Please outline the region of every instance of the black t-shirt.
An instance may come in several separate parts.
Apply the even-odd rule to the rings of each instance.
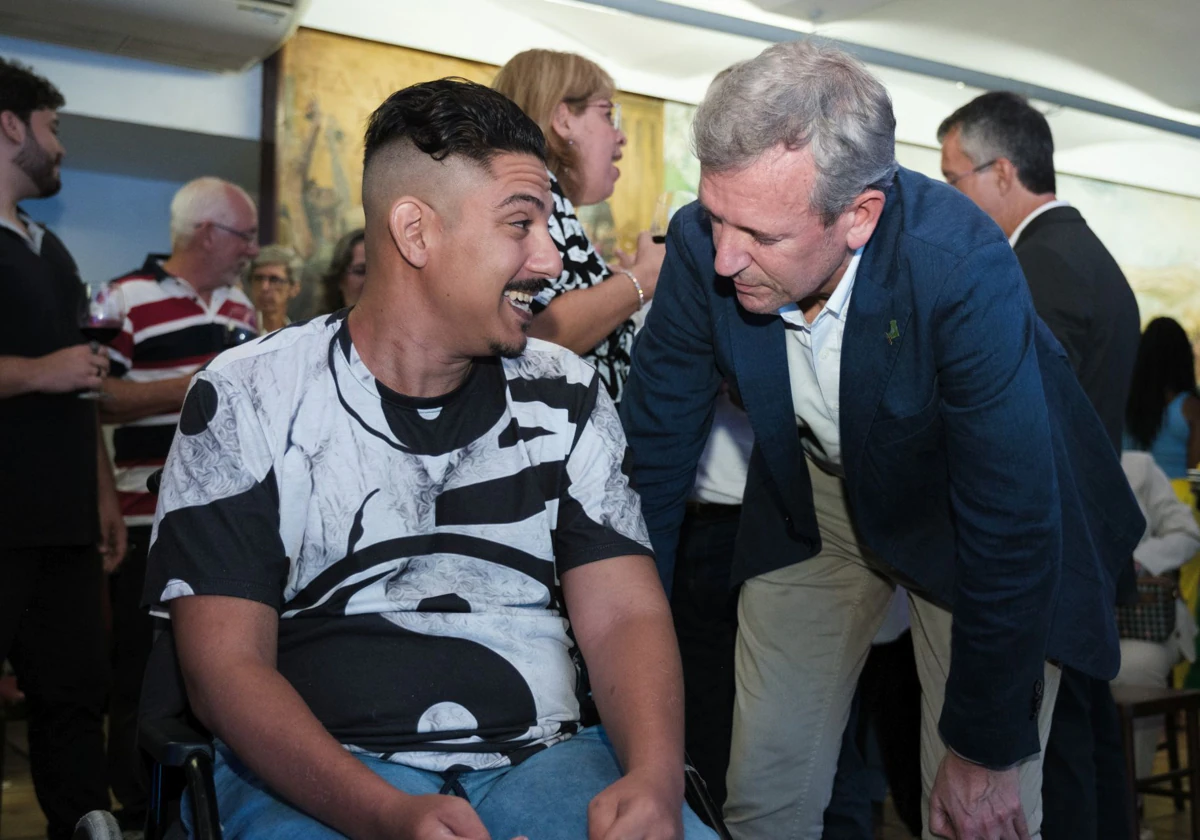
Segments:
[[[96,407],[93,401],[80,399],[75,393],[59,394],[29,393],[0,400],[0,547],[74,546],[95,544],[98,540]],[[0,226],[0,356],[39,357],[85,341],[78,327],[78,310],[84,290],[75,264],[62,242],[47,230],[44,234],[39,254],[16,232]]]
[[[162,482],[146,578],[146,598],[152,605],[191,595],[218,595],[260,601],[279,611],[278,667],[326,728],[347,747],[427,770],[504,767],[573,735],[580,721],[578,653],[564,612],[558,578],[569,569],[615,556],[651,553],[637,497],[623,471],[627,446],[613,405],[593,369],[567,350],[532,338],[519,359],[479,359],[459,390],[431,401],[405,398],[377,382],[354,349],[342,313],[284,329],[222,354],[196,376],[184,404]]]

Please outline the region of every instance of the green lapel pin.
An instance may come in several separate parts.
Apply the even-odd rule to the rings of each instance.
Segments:
[[[896,320],[892,319],[890,322],[889,329],[885,336],[888,340],[890,346],[895,339],[899,338],[900,334],[898,328]]]

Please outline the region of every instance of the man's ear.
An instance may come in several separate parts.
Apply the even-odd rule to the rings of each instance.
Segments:
[[[857,250],[868,242],[877,225],[885,204],[885,196],[883,192],[877,189],[868,189],[859,195],[850,208],[851,222],[846,235],[847,247],[852,250]]]
[[[0,133],[13,144],[19,146],[25,142],[26,133],[30,130],[28,125],[14,111],[6,110],[0,113]]]
[[[431,226],[433,215],[432,208],[415,198],[406,196],[396,201],[392,206],[388,221],[389,232],[394,243],[403,258],[417,269],[424,268],[429,258]]]
[[[575,118],[568,105],[564,102],[559,102],[554,111],[551,121],[551,128],[558,136],[564,140],[570,140],[570,134],[571,126]]]
[[[1019,182],[1015,165],[1008,159],[1004,157],[998,158],[993,166],[997,188],[1001,196],[1007,195]]]

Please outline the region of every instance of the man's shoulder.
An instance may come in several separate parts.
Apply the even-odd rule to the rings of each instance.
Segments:
[[[314,362],[324,364],[328,358],[330,343],[341,323],[341,318],[337,314],[318,316],[307,320],[290,324],[280,329],[220,353],[205,368],[211,377],[223,379],[233,384],[254,385],[260,380],[278,382],[286,381],[311,368]]]
[[[897,217],[881,227],[896,230],[897,248],[918,252],[925,258],[956,264],[981,249],[1002,244],[1007,248],[1007,241],[1001,229],[969,198],[953,187],[911,170],[899,167],[893,188],[889,191],[888,200],[892,207],[884,206],[885,219],[889,212]]]
[[[519,357],[502,359],[507,380],[511,381],[517,379],[535,383],[551,384],[556,383],[590,386],[596,377],[596,371],[591,365],[569,349],[541,339],[529,337],[524,351]]]

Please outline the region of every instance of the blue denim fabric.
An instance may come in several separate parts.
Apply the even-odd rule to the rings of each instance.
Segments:
[[[602,727],[591,727],[511,768],[465,772],[457,779],[494,840],[507,840],[523,834],[534,840],[578,840],[587,836],[587,806],[593,797],[621,776],[616,757]],[[230,840],[307,840],[311,838],[338,838],[343,836],[290,806],[273,793],[224,745],[218,742],[214,776],[224,836]],[[362,762],[398,789],[414,795],[439,793],[445,780],[436,773],[423,771],[365,756],[358,756]],[[686,840],[716,840],[716,836],[685,804],[683,815]],[[184,821],[191,835],[190,810],[185,796]]]

